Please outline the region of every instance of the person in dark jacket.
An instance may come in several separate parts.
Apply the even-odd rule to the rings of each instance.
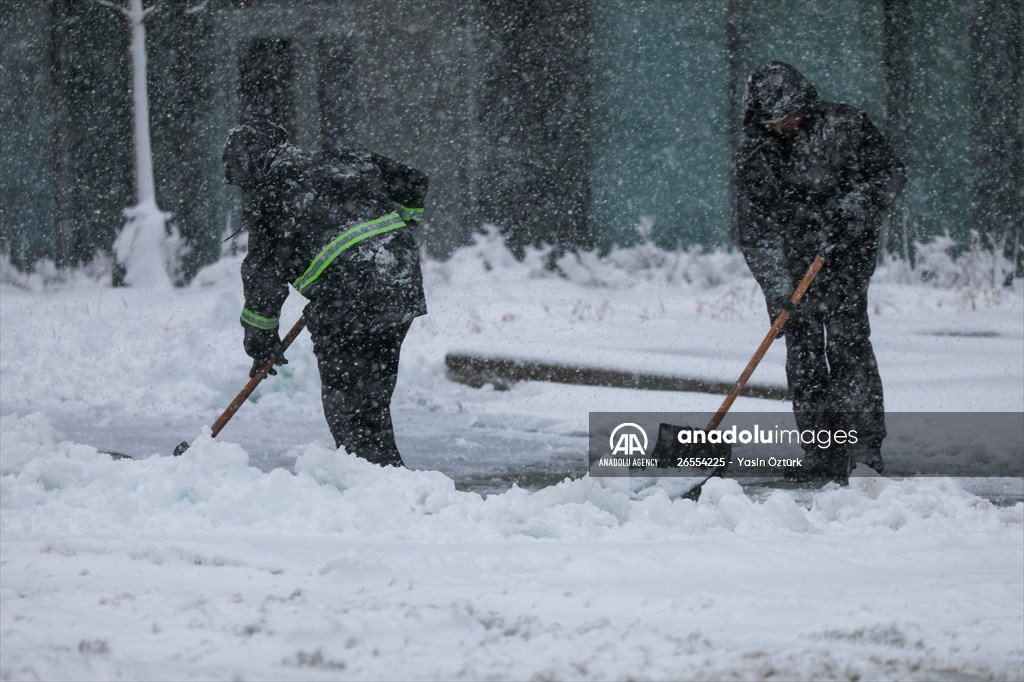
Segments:
[[[269,121],[253,121],[230,130],[224,149],[225,181],[243,190],[243,224],[249,231],[249,250],[241,266],[245,303],[241,316],[245,352],[254,360],[250,377],[268,360],[286,363],[280,351],[279,314],[290,285],[309,300],[303,311],[311,335],[321,377],[324,412],[336,445],[379,465],[405,465],[395,442],[390,405],[396,382],[401,346],[414,318],[427,313],[418,250],[411,228],[421,219],[428,181],[422,172],[368,150],[328,150],[312,155],[289,143],[285,129]]]
[[[814,86],[794,67],[775,60],[756,69],[748,79],[744,101],[744,137],[735,161],[738,201],[738,242],[750,268],[763,291],[772,321],[784,309],[792,309],[788,299],[813,260],[819,253],[827,258],[824,267],[784,329],[787,347],[787,380],[799,429],[856,430],[858,444],[824,451],[812,446],[807,452],[813,475],[845,480],[851,466],[861,461],[882,472],[881,444],[886,434],[882,383],[870,339],[867,296],[869,280],[875,268],[882,220],[905,183],[905,167],[865,113],[851,106],[819,100]]]

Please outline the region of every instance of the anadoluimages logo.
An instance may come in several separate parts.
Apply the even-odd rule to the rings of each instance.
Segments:
[[[648,438],[644,429],[636,423],[627,422],[619,424],[611,433],[609,440],[609,446],[611,450],[611,455],[636,456],[645,456],[648,445]]]

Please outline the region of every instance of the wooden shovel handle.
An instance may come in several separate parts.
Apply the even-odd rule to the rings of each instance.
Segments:
[[[770,329],[737,381],[734,388],[726,398],[707,426],[708,431],[717,429],[734,402],[741,392],[761,360],[786,323],[790,315],[790,311],[784,309],[776,318]],[[803,297],[825,262],[824,256],[819,255],[814,260],[791,296],[790,301],[795,307]]]
[[[211,430],[212,437],[216,437],[230,419],[251,394],[257,386],[267,375],[274,365],[274,358],[266,362],[248,382],[238,394],[223,413],[214,423]],[[306,323],[304,316],[300,316],[287,335],[282,340],[278,355],[282,355],[304,328]]]

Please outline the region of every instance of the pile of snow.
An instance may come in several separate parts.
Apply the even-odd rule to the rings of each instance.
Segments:
[[[87,445],[66,442],[48,419],[39,414],[3,418],[0,500],[4,582],[0,592],[4,679],[217,678],[301,679],[618,678],[856,679],[1018,678],[1022,671],[1021,582],[1024,506],[998,507],[964,492],[949,480],[890,481],[875,478],[823,490],[805,508],[781,490],[760,503],[749,499],[734,481],[713,481],[697,503],[670,498],[656,488],[635,500],[623,481],[572,480],[535,492],[516,489],[489,497],[461,491],[442,473],[381,468],[311,443],[291,471],[258,471],[239,446],[200,437],[183,456],[117,461]],[[968,616],[984,603],[984,619]]]
[[[155,456],[137,460],[118,460],[89,446],[66,441],[44,415],[5,416],[0,434],[5,442],[0,462],[4,530],[26,534],[75,532],[116,536],[128,532],[154,532],[173,525],[179,531],[258,529],[335,534],[346,540],[379,541],[467,542],[526,537],[580,541],[670,540],[723,529],[743,534],[788,531],[801,533],[856,534],[871,531],[995,531],[1021,525],[1024,506],[998,507],[963,491],[950,479],[914,479],[896,482],[881,478],[854,478],[848,488],[832,486],[815,495],[809,508],[800,507],[787,492],[777,491],[761,503],[749,499],[734,480],[712,480],[698,503],[672,498],[656,487],[640,499],[633,499],[629,480],[581,478],[534,492],[514,488],[506,493],[486,496],[456,490],[453,480],[438,472],[376,467],[359,458],[315,443],[305,447],[292,472],[279,469],[266,473],[249,465],[247,453],[237,445],[200,436],[182,457]]]

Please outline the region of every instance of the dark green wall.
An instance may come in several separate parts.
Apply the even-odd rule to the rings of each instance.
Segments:
[[[652,237],[664,246],[693,242],[711,245],[725,242],[729,235],[729,153],[727,111],[728,62],[724,44],[726,19],[725,4],[719,0],[608,0],[593,3],[593,161],[591,219],[596,242],[603,247],[633,243],[641,239],[636,229],[641,219],[653,220]]]
[[[595,0],[594,5],[594,164],[592,224],[599,245],[630,244],[638,239],[635,227],[644,216],[654,220],[652,238],[666,247],[677,244],[724,245],[731,240],[730,188],[732,136],[738,133],[739,105],[729,101],[730,90],[740,99],[746,77],[758,64],[774,59],[791,62],[814,82],[823,98],[849,102],[864,108],[880,125],[884,123],[884,91],[882,71],[882,6],[877,0],[729,2],[725,0]]]
[[[850,103],[864,110],[880,126],[884,125],[883,40],[883,7],[879,0],[762,0],[758,2],[736,3],[735,10],[744,29],[740,49],[741,73],[748,74],[759,65],[772,60],[784,61],[798,68],[815,85],[821,99]]]
[[[971,225],[971,193],[972,175],[986,170],[971,168],[971,116],[970,29],[972,18],[972,3],[958,0],[945,0],[926,3],[909,2],[900,8],[901,20],[894,40],[904,54],[901,77],[906,81],[907,100],[902,103],[904,124],[901,133],[900,148],[908,169],[908,184],[902,201],[904,226],[911,240],[947,232],[960,240],[966,237]]]
[[[591,219],[596,241],[604,247],[636,241],[635,225],[645,216],[654,220],[653,238],[664,246],[677,243],[728,244],[731,218],[729,156],[738,139],[740,103],[746,76],[759,64],[775,59],[792,63],[814,83],[822,99],[848,103],[863,109],[888,135],[908,166],[909,185],[891,218],[886,237],[892,249],[909,253],[913,241],[947,233],[967,244],[972,230],[1019,243],[1023,211],[1022,132],[1021,0],[616,0],[593,0],[593,197]]]
[[[811,78],[823,98],[861,106],[888,135],[908,166],[910,181],[886,236],[892,249],[907,252],[913,240],[948,232],[966,244],[972,229],[995,244],[1019,241],[1024,204],[1024,72],[1021,61],[1024,0],[542,0],[449,0],[427,4],[374,0],[212,0],[199,12],[186,12],[193,0],[165,0],[147,22],[150,102],[158,202],[192,247],[184,275],[215,258],[235,199],[221,184],[220,147],[224,134],[238,119],[238,48],[246,39],[281,36],[297,44],[295,125],[300,144],[316,147],[328,118],[347,143],[368,145],[422,167],[432,176],[433,216],[423,228],[424,241],[434,254],[447,255],[485,222],[497,222],[515,245],[540,242],[608,248],[637,242],[640,222],[652,222],[651,237],[662,246],[729,244],[731,223],[731,153],[738,140],[739,99],[749,71],[770,58],[789,61]],[[0,240],[20,267],[46,256],[68,266],[110,249],[133,197],[127,24],[118,13],[87,0],[4,0],[0,6]],[[331,69],[330,44],[346,59],[345,69]]]

